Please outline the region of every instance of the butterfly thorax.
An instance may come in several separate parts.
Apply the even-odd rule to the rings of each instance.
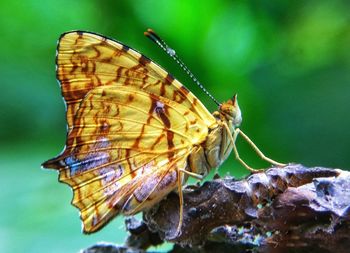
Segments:
[[[211,169],[219,167],[227,158],[232,151],[233,145],[230,135],[232,136],[235,128],[239,126],[242,120],[241,114],[236,95],[233,98],[224,103],[219,106],[218,111],[213,112],[213,116],[216,118],[217,122],[209,131],[207,138],[201,145],[195,146],[193,151],[189,157],[189,169],[193,172],[206,176]]]

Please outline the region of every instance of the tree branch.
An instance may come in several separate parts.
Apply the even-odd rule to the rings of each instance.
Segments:
[[[206,182],[201,187],[187,186],[184,190],[184,213],[181,234],[176,234],[179,218],[179,201],[176,193],[172,193],[155,207],[144,214],[144,222],[138,222],[134,219],[128,219],[127,228],[131,234],[128,239],[128,245],[134,248],[144,249],[151,245],[159,244],[162,240],[172,242],[183,247],[175,246],[172,252],[210,252],[213,248],[217,251],[241,252],[242,249],[250,249],[254,248],[259,252],[286,252],[290,250],[301,252],[348,252],[350,245],[350,172],[339,170],[318,167],[308,168],[301,165],[291,164],[283,168],[272,168],[262,173],[254,174],[243,180],[236,180],[232,178],[216,179]]]

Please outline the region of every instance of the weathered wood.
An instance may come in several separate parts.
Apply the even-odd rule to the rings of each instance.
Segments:
[[[206,182],[201,187],[189,186],[184,189],[184,220],[181,230],[181,234],[176,234],[179,217],[179,203],[177,193],[172,193],[158,205],[143,215],[146,223],[138,223],[134,220],[130,220],[128,229],[131,233],[127,245],[144,249],[151,245],[159,244],[161,240],[174,242],[176,245],[172,252],[212,252],[213,248],[217,252],[240,252],[245,249],[254,249],[258,252],[349,252],[350,242],[350,172],[327,168],[318,167],[308,168],[301,165],[291,164],[283,168],[273,168],[261,173],[254,174],[243,180],[236,180],[232,178],[216,179]]]

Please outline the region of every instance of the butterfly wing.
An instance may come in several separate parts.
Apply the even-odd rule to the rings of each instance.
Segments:
[[[65,149],[60,155],[44,163],[43,167],[59,169],[59,180],[71,186],[74,193],[72,204],[79,208],[84,226],[84,232],[91,233],[101,228],[118,213],[133,214],[153,205],[175,188],[180,169],[185,169],[187,165],[187,158],[193,146],[204,141],[208,133],[208,128],[215,120],[202,104],[185,88],[157,65],[135,51],[116,42],[91,33],[72,32],[64,35],[59,42],[57,61],[58,66],[57,73],[67,107],[68,134]]]
[[[67,107],[67,117],[68,129],[71,130],[74,117],[81,101],[89,91],[96,87],[101,86],[110,85],[127,86],[150,93],[165,97],[182,104],[198,115],[208,126],[217,123],[210,113],[194,95],[185,87],[162,68],[152,61],[138,52],[114,40],[92,33],[75,31],[63,34],[60,39],[57,50],[57,78],[61,84],[62,94],[65,100]]]

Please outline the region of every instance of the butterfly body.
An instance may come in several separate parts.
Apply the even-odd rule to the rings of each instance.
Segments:
[[[57,75],[66,105],[67,129],[67,139],[65,148],[60,155],[43,163],[44,167],[59,170],[59,180],[71,186],[74,194],[72,202],[80,211],[84,232],[91,233],[100,229],[118,214],[131,215],[151,207],[184,182],[187,178],[183,171],[205,176],[213,168],[219,167],[233,149],[232,134],[241,121],[241,113],[235,96],[227,102],[220,105],[218,110],[211,115],[197,98],[179,82],[155,63],[136,51],[118,42],[93,33],[76,31],[63,34],[59,41],[57,52]]]

